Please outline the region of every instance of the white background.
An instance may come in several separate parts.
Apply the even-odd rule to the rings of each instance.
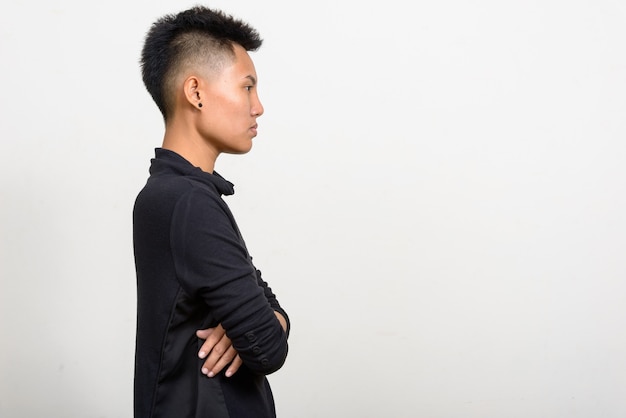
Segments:
[[[270,377],[280,418],[338,417],[589,418],[626,416],[626,143],[626,3],[613,0],[460,1],[312,2],[222,0],[209,3],[252,23],[266,40],[254,57],[260,79],[260,95],[266,110],[251,154],[218,159],[217,170],[236,184],[237,193],[228,199],[257,264],[291,316],[290,356],[284,368]],[[135,284],[130,217],[134,198],[146,180],[149,162],[164,133],[160,114],[142,85],[138,63],[143,37],[154,19],[196,4],[184,1],[37,1],[3,3],[0,10],[0,200],[0,417],[131,418],[135,314]]]

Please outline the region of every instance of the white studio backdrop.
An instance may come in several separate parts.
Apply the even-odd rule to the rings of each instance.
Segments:
[[[236,184],[236,194],[228,199],[256,261],[292,318],[290,355],[284,368],[270,377],[280,417],[431,418],[614,418],[626,416],[626,144],[626,3],[611,0],[356,2],[218,1],[208,3],[251,22],[266,40],[254,55],[265,113],[251,154],[218,159],[217,170]],[[144,34],[156,18],[195,5],[186,1],[83,2],[38,0],[0,5],[0,137],[2,153],[0,172],[0,418],[131,418],[135,309],[135,281],[132,254],[131,214],[134,197],[146,180],[149,161],[164,132],[159,112],[141,83],[138,61]]]

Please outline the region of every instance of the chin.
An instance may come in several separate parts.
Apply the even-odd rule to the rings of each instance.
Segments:
[[[231,150],[225,151],[229,154],[232,154],[239,155],[248,153],[252,148],[252,142],[251,142],[247,145],[249,146],[245,146],[229,149]]]

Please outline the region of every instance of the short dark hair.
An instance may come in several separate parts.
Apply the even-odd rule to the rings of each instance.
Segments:
[[[234,44],[239,44],[247,51],[255,51],[261,46],[262,40],[257,31],[246,23],[222,12],[201,6],[197,6],[174,15],[170,14],[163,16],[152,25],[146,36],[141,56],[141,66],[143,82],[166,120],[172,114],[174,103],[175,78],[183,69],[200,63],[208,65],[212,69],[220,69],[226,58],[234,56]]]

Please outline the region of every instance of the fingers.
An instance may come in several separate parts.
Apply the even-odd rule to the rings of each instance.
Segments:
[[[202,368],[202,373],[207,375],[209,377],[213,377],[219,373],[237,357],[237,353],[230,343],[226,349],[220,345],[216,345],[209,355]]]
[[[231,341],[225,333],[224,329],[220,323],[217,327],[196,331],[197,337],[205,340],[198,353],[199,358],[205,359],[201,372],[209,377],[213,377],[222,371],[226,366],[230,365],[226,371],[226,376],[229,377],[236,373],[243,363],[237,352],[233,346]]]
[[[236,373],[239,368],[243,363],[243,362],[239,355],[237,355],[225,373],[226,377],[230,377],[235,373]]]
[[[200,338],[205,340],[199,351],[198,355],[202,360],[207,356],[222,339],[225,335],[225,331],[220,323],[217,327],[203,330],[196,331],[196,335]]]
[[[207,339],[212,332],[213,330],[213,328],[209,328],[207,329],[201,330],[197,330],[196,332],[196,336],[199,338],[203,339]]]

